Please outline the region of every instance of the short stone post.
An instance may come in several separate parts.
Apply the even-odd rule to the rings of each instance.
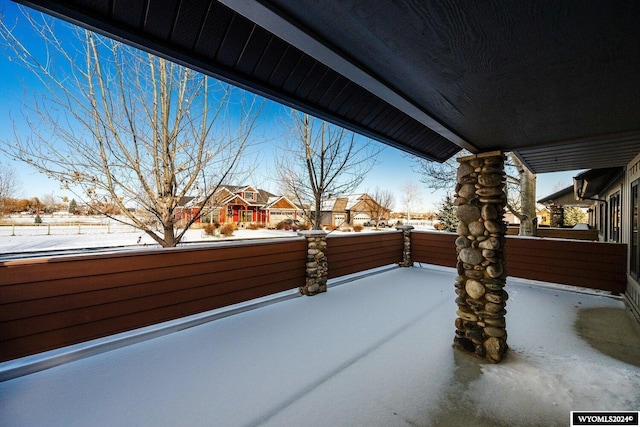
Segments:
[[[550,227],[563,227],[564,223],[564,209],[562,206],[552,205],[549,207],[550,213]]]
[[[456,287],[458,311],[455,323],[456,331],[454,347],[495,363],[502,361],[507,349],[507,336],[505,319],[507,294],[503,289],[506,283],[505,258],[504,252],[506,228],[503,218],[506,203],[504,162],[505,157],[500,151],[459,158],[455,201],[456,215],[460,221],[457,231],[459,236],[456,241],[456,249],[458,253]]]
[[[403,235],[403,252],[402,261],[398,265],[401,267],[412,267],[413,263],[411,255],[411,231],[415,228],[412,226],[407,226],[401,225],[403,226],[396,226],[395,229],[402,231]]]
[[[327,290],[328,264],[326,254],[326,237],[327,233],[321,230],[298,231],[298,235],[305,237],[307,241],[306,281],[304,286],[300,286],[299,290],[301,294],[309,296],[328,291]]]

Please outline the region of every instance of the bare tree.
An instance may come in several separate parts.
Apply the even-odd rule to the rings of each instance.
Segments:
[[[219,186],[234,179],[255,127],[261,104],[255,97],[247,98],[231,87],[194,71],[90,32],[64,25],[60,33],[50,18],[25,12],[22,25],[30,27],[44,46],[39,49],[27,48],[4,21],[0,25],[0,38],[9,49],[11,59],[20,63],[40,81],[47,93],[30,101],[25,100],[24,118],[30,130],[29,134],[23,134],[15,127],[15,141],[3,141],[0,149],[60,182],[63,188],[71,190],[82,203],[93,207],[116,206],[123,216],[114,217],[107,211],[99,212],[144,231],[163,247],[176,246],[190,226],[196,221]],[[197,196],[199,208],[191,218],[178,229],[179,202],[186,196]]]
[[[284,193],[292,195],[293,201],[303,208],[305,217],[311,220],[313,229],[321,229],[321,215],[323,202],[330,196],[345,195],[355,190],[375,163],[382,147],[369,141],[360,144],[353,133],[305,114],[292,111],[291,117],[290,136],[283,141],[282,148],[276,159],[276,177]]]
[[[537,221],[535,204],[536,186],[536,176],[525,167],[515,155],[509,154],[508,161],[505,165],[506,176],[507,210],[520,220],[520,235],[527,236],[532,236],[536,235]],[[422,176],[421,182],[425,183],[430,188],[434,190],[444,189],[451,191],[456,185],[456,176],[458,165],[454,158],[441,163],[420,159],[417,163],[417,170]],[[469,152],[462,152],[461,156],[469,155]]]
[[[0,163],[0,217],[4,215],[6,201],[10,198],[15,197],[20,188],[19,181],[14,169],[8,164],[4,164]]]
[[[411,220],[411,212],[416,203],[419,203],[421,199],[419,186],[413,182],[408,181],[403,184],[401,189],[402,197],[402,201],[403,207],[407,215],[407,221]]]
[[[394,201],[393,194],[389,191],[376,187],[370,195],[370,199],[366,200],[368,210],[372,218],[375,222],[375,229],[379,229],[379,224],[385,215],[391,212]]]

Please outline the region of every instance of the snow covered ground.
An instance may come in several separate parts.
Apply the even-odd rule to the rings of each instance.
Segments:
[[[158,246],[151,237],[139,230],[135,230],[131,227],[112,226],[108,231],[106,227],[88,226],[56,226],[49,235],[45,226],[18,227],[13,236],[10,227],[0,227],[0,260],[3,253],[19,253],[56,250],[112,248],[129,248]],[[296,236],[297,234],[291,231],[260,229],[262,230],[237,230],[230,238],[205,236],[202,229],[189,229],[183,239],[183,243],[194,243],[198,242],[209,243],[240,239],[284,237]]]
[[[318,296],[289,299],[0,383],[0,412],[3,426],[179,426],[568,426],[571,410],[640,410],[640,327],[618,298],[570,291],[560,287],[542,287],[523,280],[510,279],[507,321],[510,350],[504,362],[493,366],[452,349],[455,313],[454,270],[433,267],[396,269],[341,284]]]
[[[159,247],[153,239],[145,233],[139,230],[97,217],[76,217],[82,219],[83,223],[72,225],[60,225],[61,221],[68,222],[69,217],[45,217],[43,225],[33,225],[33,218],[16,218],[16,223],[23,224],[18,226],[5,225],[0,227],[0,261],[8,258],[7,254],[28,253],[32,255],[45,251],[76,250],[118,249],[122,248],[133,249],[141,247]],[[202,229],[194,228],[187,231],[182,241],[186,244],[201,243],[211,243],[242,239],[253,239],[294,237],[298,234],[293,231],[266,229],[251,230],[239,229],[230,237],[220,237],[206,236]],[[392,228],[378,231],[367,228],[360,233],[382,232],[396,230]],[[337,230],[332,235],[351,235],[355,232],[347,233]]]

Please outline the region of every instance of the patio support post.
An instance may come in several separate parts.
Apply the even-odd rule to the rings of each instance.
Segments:
[[[326,237],[327,233],[321,230],[298,231],[298,235],[305,237],[307,241],[306,280],[304,286],[300,286],[299,290],[301,294],[309,296],[327,291],[328,265],[326,254]]]
[[[550,207],[550,227],[563,227],[564,223],[564,209],[562,206],[552,205]]]
[[[506,276],[504,251],[506,228],[503,218],[506,203],[504,162],[505,158],[502,152],[491,152],[464,157],[458,159],[457,181],[455,199],[456,215],[460,221],[457,230],[459,236],[456,240],[456,248],[458,256],[455,289],[457,296],[456,302],[458,306],[454,347],[495,363],[500,362],[506,353],[507,347],[507,336],[505,319],[507,294],[503,289],[506,283]]]
[[[398,265],[401,267],[412,267],[413,263],[411,255],[411,231],[415,228],[412,226],[406,226],[396,226],[395,229],[402,231],[403,235],[403,248],[402,261]]]

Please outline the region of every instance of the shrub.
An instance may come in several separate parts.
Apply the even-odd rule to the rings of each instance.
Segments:
[[[312,226],[310,223],[303,223],[299,225],[299,229],[302,230],[311,230]]]
[[[35,221],[35,224],[42,224],[42,220],[40,216],[38,215],[40,214],[36,214],[34,221]]]
[[[328,231],[332,231],[337,229],[337,226],[333,225],[328,225],[324,228]]]
[[[208,224],[204,224],[203,228],[205,233],[208,235],[213,235],[216,228],[214,224],[206,223]]]
[[[284,229],[285,225],[284,222],[280,221],[282,222],[280,222],[276,224],[276,228],[277,230],[281,230]]]
[[[250,223],[247,227],[247,229],[252,230],[257,230],[261,228],[259,224],[255,223]]]
[[[353,226],[353,231],[356,232],[361,232],[363,229],[364,228],[363,225],[357,224]]]
[[[398,220],[395,225],[398,226],[402,226],[403,224],[402,220]]]
[[[221,227],[220,232],[223,236],[228,237],[232,236],[237,227],[235,224],[229,223],[230,224],[226,224]]]

